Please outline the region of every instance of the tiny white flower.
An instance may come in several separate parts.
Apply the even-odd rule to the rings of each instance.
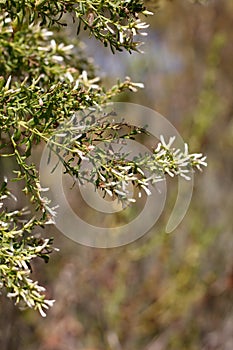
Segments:
[[[56,300],[44,300],[44,304],[46,304],[50,307],[52,307]]]
[[[6,17],[4,21],[6,24],[11,22],[11,18],[7,17],[7,19]]]
[[[142,12],[144,13],[142,14],[147,15],[153,15],[153,12],[146,10]]]
[[[53,32],[51,31],[46,30],[48,29],[42,29],[41,32],[41,36],[42,34],[43,39],[47,39],[49,36],[53,36]]]
[[[186,142],[184,146],[185,147],[184,151],[184,155],[187,156],[188,154],[188,145]]]
[[[37,291],[40,292],[45,292],[46,289],[43,287],[38,285],[37,287]],[[32,283],[32,280],[31,281]]]
[[[107,23],[106,26],[111,33],[114,34],[115,34],[115,32]]]
[[[81,81],[77,80],[76,80],[73,90],[76,90],[79,86],[79,82]]]
[[[144,88],[144,84],[142,83],[132,83],[133,86],[140,88]]]
[[[119,32],[119,39],[120,43],[123,43],[124,41],[123,33],[121,32]]]
[[[41,51],[50,51],[50,48],[46,47],[38,46],[38,50]]]
[[[134,203],[137,201],[133,198],[128,198],[128,201]]]
[[[3,228],[8,226],[8,224],[2,221],[0,221],[0,224]]]
[[[167,167],[164,168],[164,169],[166,172],[168,174],[172,177],[174,177],[174,173],[172,173],[170,169]]]
[[[160,140],[163,147],[167,147],[167,146],[164,139],[163,135],[160,135]]]
[[[56,224],[56,222],[54,218],[50,217],[45,223],[45,225],[51,225],[52,223],[52,225]]]
[[[83,70],[82,75],[81,75],[84,82],[85,83],[87,83],[88,82],[87,73],[85,70]]]
[[[169,149],[174,142],[176,137],[174,135],[172,138],[171,136],[167,145],[167,149],[168,147]]]
[[[11,74],[8,78],[8,79],[5,86],[5,90],[8,90],[10,85],[11,79],[12,79]]]
[[[145,22],[141,22],[141,20],[138,20],[136,21],[137,23],[135,27],[138,29],[145,29],[149,27],[149,26],[150,25]]]
[[[53,54],[52,58],[54,61],[61,62],[64,60],[62,56],[54,55]]]
[[[74,45],[70,44],[70,45],[65,46],[61,49],[66,52],[71,51],[74,47]]]
[[[141,185],[141,186],[147,195],[150,196],[152,194],[148,187],[144,186],[146,185]]]
[[[50,42],[51,46],[51,47],[55,52],[56,49],[56,45],[57,47],[56,42],[53,38]]]
[[[126,194],[123,192],[116,189],[115,188],[114,192],[119,195],[121,196],[125,196]]]
[[[112,197],[113,195],[112,191],[108,190],[110,189],[105,188],[104,189],[108,195]]]
[[[41,304],[40,306],[39,304],[38,309],[42,317],[46,317],[46,313],[42,310]]]
[[[65,76],[70,82],[71,83],[75,82],[74,81],[74,79],[71,73],[70,72],[66,72],[65,75]]]

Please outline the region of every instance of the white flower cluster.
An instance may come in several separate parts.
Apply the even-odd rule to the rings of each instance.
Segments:
[[[81,75],[80,75],[78,79],[74,80],[74,78],[70,71],[67,71],[64,76],[68,79],[70,83],[76,82],[75,83],[73,89],[76,90],[79,86],[81,82],[82,84],[90,89],[99,90],[100,88],[101,87],[97,84],[95,83],[99,82],[100,78],[98,77],[93,78],[95,79],[88,79],[87,71],[83,70]]]
[[[148,195],[151,195],[150,185],[164,180],[164,176],[167,174],[172,177],[176,176],[180,176],[187,180],[191,180],[191,174],[195,168],[201,171],[203,166],[207,166],[206,157],[199,153],[189,154],[187,144],[184,145],[184,152],[172,146],[175,140],[175,137],[171,137],[167,143],[162,135],[157,147],[152,154],[150,153],[134,157],[132,162],[127,161],[127,155],[121,154],[113,154],[109,151],[105,153],[97,147],[94,154],[89,154],[90,160],[94,166],[92,170],[89,174],[85,173],[83,177],[88,182],[88,178],[93,179],[98,178],[101,183],[101,188],[111,197],[115,194],[120,200],[135,201],[132,197],[129,200],[128,184],[133,183],[139,190],[139,197],[141,197],[141,189]],[[115,161],[115,165],[112,164],[113,157]],[[121,164],[123,159],[125,164]],[[102,172],[98,170],[101,168]]]
[[[192,169],[196,168],[201,171],[203,166],[207,166],[206,157],[201,153],[197,153],[189,154],[187,142],[184,146],[184,151],[182,151],[173,147],[172,146],[175,140],[175,137],[170,137],[169,141],[166,143],[163,136],[160,136],[160,141],[157,147],[154,151],[154,156],[156,161],[158,165],[164,172],[168,174],[172,177],[175,175],[179,175],[183,177],[187,180],[192,179],[188,175],[192,170]]]
[[[0,15],[0,31],[2,34],[5,33],[12,33],[13,31],[13,29],[11,23],[12,22],[11,18],[10,18],[8,13],[4,13],[3,15]]]
[[[31,260],[39,256],[42,256],[46,250],[50,249],[51,244],[50,239],[38,239],[35,244],[33,235],[31,239],[20,241],[23,239],[25,232],[29,232],[33,229],[35,222],[35,218],[28,219],[24,216],[30,213],[26,208],[21,210],[7,211],[4,207],[4,200],[11,196],[14,200],[17,200],[15,196],[10,193],[6,186],[7,184],[7,179],[5,178],[1,188],[0,203],[1,212],[0,213],[0,262],[1,260],[0,269],[0,288],[6,288],[8,292],[7,297],[15,299],[15,303],[36,309],[40,312],[41,316],[45,317],[46,315],[44,309],[47,309],[52,306],[55,300],[47,300],[44,294],[45,288],[39,285],[37,281],[34,281],[29,277],[31,273],[30,266]],[[39,188],[41,192],[43,189]]]

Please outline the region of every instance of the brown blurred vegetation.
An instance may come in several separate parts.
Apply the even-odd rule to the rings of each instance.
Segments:
[[[194,193],[189,210],[181,225],[171,234],[165,234],[165,227],[174,201],[176,186],[169,190],[169,199],[162,217],[153,230],[141,239],[128,246],[112,249],[96,249],[84,247],[70,241],[53,228],[47,234],[55,237],[55,246],[60,248],[60,253],[54,253],[48,266],[36,260],[33,268],[35,277],[48,288],[49,297],[57,299],[56,303],[45,320],[33,311],[20,311],[2,296],[0,307],[0,350],[215,350],[233,350],[233,254],[232,223],[233,195],[232,186],[233,170],[232,157],[233,135],[233,45],[233,2],[229,0],[214,0],[202,5],[185,0],[169,1],[160,1],[160,10],[150,19],[151,25],[149,37],[144,47],[145,55],[133,55],[126,59],[124,55],[108,56],[114,71],[114,63],[123,67],[114,74],[130,74],[134,81],[144,81],[146,88],[138,93],[122,96],[123,100],[142,104],[157,110],[171,121],[189,144],[192,152],[200,151],[208,155],[208,169],[196,176]],[[97,48],[101,65],[102,46]],[[113,79],[108,71],[107,82]]]

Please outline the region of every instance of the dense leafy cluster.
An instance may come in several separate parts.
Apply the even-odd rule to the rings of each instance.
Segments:
[[[133,0],[127,1],[123,0],[105,1],[99,0],[95,1],[85,0],[77,1],[73,0],[53,1],[40,0],[12,1],[3,0],[0,4],[0,8],[8,12],[13,21],[13,25],[14,29],[22,26],[25,22],[29,24],[34,24],[36,20],[42,26],[50,26],[56,24],[66,26],[67,24],[63,17],[67,12],[72,13],[73,19],[78,21],[77,32],[78,34],[82,24],[85,30],[88,29],[91,35],[95,36],[99,40],[107,47],[108,43],[113,51],[115,49],[121,51],[123,48],[129,50],[137,50],[139,43],[134,40],[135,34],[140,34],[140,30],[148,27],[148,25],[141,21],[138,15],[141,13],[145,15],[151,14],[145,7],[142,0]]]
[[[30,213],[20,210],[11,210],[11,206],[5,202],[11,194],[5,179],[2,183],[0,190],[0,240],[1,244],[0,257],[0,286],[6,289],[9,297],[14,297],[17,303],[21,302],[29,307],[38,309],[44,317],[43,308],[48,308],[53,302],[45,299],[44,289],[30,279],[31,260],[39,256],[47,261],[51,248],[51,240],[36,237],[33,232],[35,228],[53,222],[54,210],[49,207],[49,202],[42,194],[37,167],[30,159],[32,147],[42,142],[52,141],[58,127],[60,132],[63,125],[73,118],[76,112],[92,107],[98,108],[120,92],[127,90],[135,91],[143,85],[134,83],[127,77],[124,82],[119,82],[108,90],[104,88],[95,73],[93,65],[86,57],[78,40],[74,45],[64,41],[60,42],[57,29],[69,22],[68,13],[77,23],[77,33],[81,26],[106,46],[109,45],[112,50],[138,50],[139,43],[134,38],[139,34],[146,35],[142,31],[149,26],[140,20],[139,14],[150,15],[141,0],[124,1],[120,0],[108,1],[99,0],[95,1],[84,0],[80,1],[65,0],[61,1],[29,0],[12,1],[0,0],[0,125],[0,159],[8,158],[14,161],[15,169],[13,174],[5,174],[12,181],[17,181],[30,200],[32,208]],[[148,180],[141,168],[145,167],[156,170],[156,174],[166,174],[175,175],[182,174],[182,162],[193,168],[205,165],[204,159],[197,155],[182,154],[179,150],[170,149],[171,143],[167,144],[163,141],[154,152],[152,158],[136,159],[129,163],[124,155],[112,162],[107,152],[98,158],[102,166],[102,173],[94,174],[96,187],[101,187],[101,177],[104,182],[103,188],[108,194],[113,193],[122,198],[127,195],[122,189],[126,182],[133,182],[148,193]],[[78,165],[84,156],[92,158],[92,146],[100,141],[104,141],[109,130],[115,130],[117,134],[111,133],[113,140],[119,137],[118,130],[125,127],[124,123],[116,124],[110,122],[106,124],[87,125],[88,130],[82,130],[79,139],[69,143],[69,147],[63,142],[59,144],[59,150],[66,151],[70,158],[63,162],[66,171],[72,175],[81,176],[78,166],[72,163],[75,158]],[[125,135],[120,135],[121,138],[129,138],[143,130],[129,128]],[[60,156],[56,148],[55,153]]]
[[[42,308],[46,309],[53,304],[54,300],[46,300],[45,295],[41,293],[46,289],[30,279],[31,269],[31,260],[37,257],[44,259],[47,263],[51,249],[52,239],[45,239],[32,234],[34,228],[45,224],[43,220],[38,220],[34,217],[28,219],[30,212],[24,209],[20,210],[8,210],[4,203],[9,198],[16,200],[15,196],[11,194],[7,187],[6,179],[1,185],[0,194],[0,247],[0,288],[5,287],[9,298],[15,298],[16,302],[23,306],[38,309],[43,317],[45,314]]]
[[[184,150],[174,147],[175,137],[172,137],[166,142],[161,134],[161,140],[155,149],[151,152],[140,154],[129,160],[129,154],[122,147],[126,139],[135,139],[135,136],[141,134],[147,134],[146,128],[131,126],[124,121],[120,122],[110,122],[108,113],[101,112],[98,114],[103,115],[100,119],[95,120],[95,112],[98,113],[93,109],[83,111],[78,118],[74,115],[69,121],[62,124],[50,139],[49,144],[50,151],[47,162],[51,162],[51,156],[55,154],[55,162],[54,171],[60,162],[63,164],[66,173],[72,174],[74,179],[78,180],[81,184],[88,182],[93,183],[96,189],[101,189],[104,197],[107,194],[116,197],[122,201],[134,202],[136,200],[129,197],[128,186],[131,184],[141,192],[142,189],[148,195],[150,195],[150,186],[163,179],[166,174],[172,177],[178,175],[190,181],[190,171],[195,168],[201,170],[201,166],[206,166],[206,157],[201,154],[189,154],[187,143]],[[91,166],[91,170],[83,170],[82,165],[82,160],[88,161]],[[111,148],[115,144],[120,146],[118,151]]]

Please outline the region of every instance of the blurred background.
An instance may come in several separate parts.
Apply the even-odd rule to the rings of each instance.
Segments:
[[[0,350],[206,350],[233,350],[233,241],[232,237],[233,187],[233,168],[232,157],[233,135],[233,30],[233,1],[227,0],[197,1],[182,0],[166,1],[150,1],[152,10],[158,2],[160,7],[149,21],[151,25],[143,47],[144,54],[118,53],[114,55],[93,40],[83,36],[88,54],[93,57],[99,68],[99,73],[105,85],[110,86],[119,78],[130,76],[134,82],[143,82],[146,88],[136,93],[124,93],[117,100],[141,104],[156,110],[170,120],[189,145],[191,152],[204,152],[208,158],[208,168],[195,175],[195,187],[190,207],[180,226],[171,234],[165,233],[165,227],[173,206],[177,187],[173,181],[169,182],[168,200],[162,216],[154,229],[137,241],[127,246],[111,249],[97,249],[85,247],[71,241],[52,227],[45,233],[55,239],[54,246],[60,248],[59,252],[53,254],[48,265],[40,261],[34,261],[33,274],[47,289],[49,297],[57,301],[44,320],[34,310],[20,311],[8,300],[2,296],[0,306]]]

